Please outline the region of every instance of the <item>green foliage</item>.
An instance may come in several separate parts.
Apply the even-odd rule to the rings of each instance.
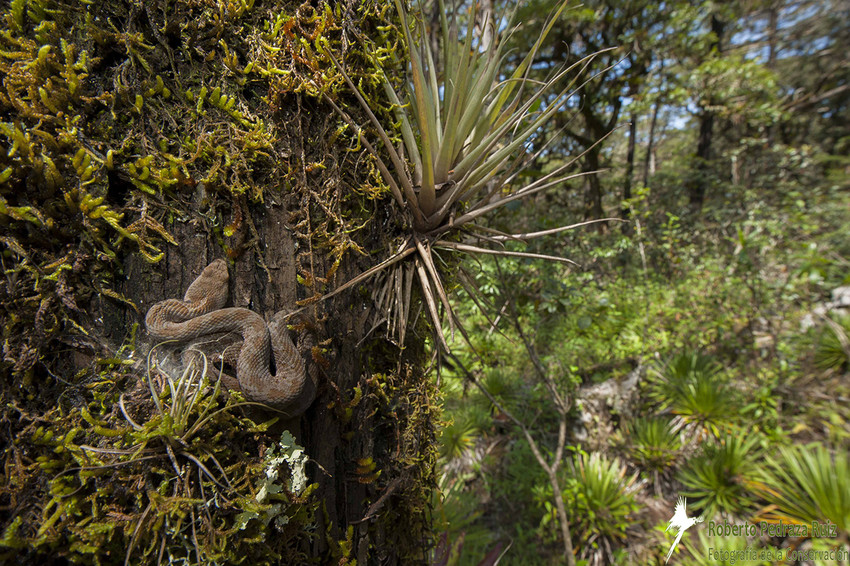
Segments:
[[[661,417],[649,417],[636,419],[624,425],[621,430],[622,436],[622,448],[629,460],[633,462],[645,471],[661,474],[669,471],[675,466],[681,455],[682,443],[680,435],[672,427],[669,419]]]
[[[489,414],[483,410],[471,411],[467,410],[455,416],[453,421],[445,426],[441,432],[441,456],[446,459],[454,459],[459,457],[474,446],[489,418]]]
[[[753,559],[752,556],[760,552],[773,549],[751,544],[745,536],[716,536],[712,537],[706,534],[705,527],[697,529],[695,534],[692,529],[683,537],[682,546],[690,555],[684,556],[679,555],[677,563],[686,566],[734,566],[742,563],[755,566],[767,566],[776,563],[772,560],[765,560]]]
[[[299,541],[307,540],[303,529],[314,526],[313,510],[297,452],[286,432],[280,441],[280,449],[292,457],[277,458],[274,438],[264,459],[254,450],[244,451],[245,436],[263,435],[275,420],[260,424],[236,414],[243,403],[234,396],[222,403],[217,384],[210,384],[205,363],[192,363],[177,377],[151,368],[146,387],[125,395],[114,390],[114,381],[129,369],[126,363],[106,370],[92,382],[90,402],[68,412],[57,409],[37,418],[25,416],[21,440],[5,450],[14,460],[1,493],[37,501],[43,496],[43,504],[20,508],[5,528],[0,557],[8,558],[21,550],[21,558],[35,560],[48,555],[81,564],[128,563],[156,563],[159,556],[190,564],[225,563],[275,563],[283,557],[297,562],[303,559]],[[19,456],[26,445],[34,458],[25,462]],[[49,489],[39,497],[39,485],[47,475]],[[255,497],[253,483],[263,478]]]
[[[850,333],[850,317],[844,316],[837,321],[824,325],[817,340],[814,355],[814,362],[817,368],[823,370],[840,370],[847,367],[850,362],[850,342],[847,337]]]
[[[502,404],[509,408],[513,408],[522,403],[524,396],[523,388],[521,383],[514,379],[512,375],[503,368],[498,367],[494,367],[489,369],[481,381],[484,388]]]
[[[759,432],[775,438],[781,435],[781,431],[778,427],[779,413],[779,405],[781,398],[779,389],[780,381],[779,376],[771,370],[767,369],[759,373],[752,384],[747,397],[748,402],[740,411],[750,420],[752,432]]]
[[[707,443],[727,437],[738,423],[746,423],[762,443],[788,442],[788,430],[807,435],[818,425],[837,431],[846,429],[839,404],[825,401],[814,404],[814,398],[833,399],[837,392],[828,383],[817,384],[817,389],[791,385],[802,378],[811,343],[796,346],[801,337],[794,323],[807,307],[798,305],[806,281],[774,289],[772,279],[762,283],[764,291],[752,296],[743,276],[729,276],[738,268],[734,248],[708,241],[706,233],[697,236],[680,227],[668,252],[655,255],[662,237],[654,231],[646,252],[660,274],[675,265],[676,278],[642,273],[640,261],[629,262],[617,235],[594,239],[592,272],[564,272],[531,262],[498,259],[510,282],[504,286],[493,263],[481,260],[475,267],[474,280],[492,309],[485,318],[472,303],[458,310],[473,322],[482,359],[493,366],[497,390],[512,382],[519,395],[516,412],[541,430],[552,430],[553,424],[547,417],[545,399],[520,387],[529,381],[531,367],[507,325],[495,319],[507,300],[516,305],[546,365],[563,381],[580,378],[587,384],[613,378],[621,381],[630,366],[625,360],[636,357],[647,363],[648,353],[658,352],[669,363],[652,368],[636,402],[661,411],[647,420],[660,421],[651,429],[660,434],[665,420],[681,428],[688,445],[682,452],[699,449],[699,436]],[[486,491],[488,500],[523,500],[531,494],[545,508],[546,479],[534,479],[517,462],[506,482],[495,480],[502,466],[478,468],[486,475],[475,483],[497,482],[498,491]],[[557,552],[549,522],[544,548],[528,525],[492,530],[507,533],[515,543],[505,560],[540,564]],[[775,241],[782,236],[781,222],[769,219],[766,208],[752,221],[745,249],[765,254],[757,260],[770,266],[771,254],[780,252]],[[755,510],[760,499],[746,482],[736,485],[736,475],[710,469],[715,461],[699,455],[711,484],[740,494],[744,513]],[[635,463],[656,455],[661,466],[667,452],[634,440],[631,420],[626,420],[617,433],[618,454]],[[784,320],[793,321],[776,334],[776,350],[764,350],[749,337],[750,327],[759,327],[761,313],[782,312]],[[681,489],[672,463],[665,481],[653,482],[656,490]],[[518,517],[516,523],[537,519],[520,506],[512,506],[505,516]],[[674,400],[689,411],[687,421],[672,409]],[[489,512],[492,521],[501,525],[506,519],[494,510]],[[458,410],[447,391],[448,414]],[[806,411],[807,428],[803,428],[798,412]],[[757,468],[737,480],[752,480]],[[760,449],[750,445],[747,460]],[[705,404],[700,395],[717,401]],[[706,496],[714,493],[700,486]],[[481,380],[492,375],[488,368]]]
[[[827,520],[835,524],[845,541],[850,535],[850,453],[845,449],[832,450],[822,445],[780,447],[778,456],[768,456],[767,465],[755,489],[770,505],[759,513],[768,520],[810,525],[816,521],[823,525]]]
[[[690,74],[691,88],[710,102],[709,108],[716,111],[720,117],[740,124],[761,127],[770,126],[779,121],[782,113],[778,93],[776,75],[759,61],[747,60],[739,56],[709,58]]]
[[[466,564],[479,564],[479,560],[494,546],[494,537],[492,532],[480,523],[482,512],[476,492],[467,490],[465,486],[466,482],[463,477],[444,477],[439,502],[435,505],[436,513],[435,530],[444,532],[444,540],[435,547],[435,562],[441,555],[441,544],[445,560],[444,564],[451,566]]]
[[[686,489],[681,493],[692,501],[693,507],[710,519],[719,513],[725,516],[744,516],[754,508],[754,501],[749,494],[752,482],[756,477],[758,469],[756,462],[761,458],[757,446],[758,438],[754,436],[745,437],[743,431],[732,434],[725,434],[718,438],[716,443],[709,443],[704,446],[702,454],[689,459],[683,468],[679,477]]]
[[[582,557],[587,558],[594,555],[613,556],[616,549],[626,541],[626,530],[634,523],[638,509],[634,495],[639,487],[636,474],[629,476],[625,467],[617,458],[610,458],[598,453],[579,452],[573,459],[574,473],[567,479],[562,492],[571,522],[572,535]],[[542,525],[551,520],[558,520],[551,513],[549,504]]]
[[[629,14],[618,4],[592,1],[562,15],[530,76],[550,77],[564,57],[579,58],[602,45],[621,45],[623,62],[610,74],[595,77],[539,135],[540,144],[550,144],[526,177],[539,178],[618,123],[634,121],[636,131],[615,130],[600,144],[596,162],[589,153],[582,158],[583,169],[608,168],[598,176],[602,214],[628,210],[631,224],[565,233],[560,244],[582,268],[569,269],[524,258],[482,259],[461,266],[457,281],[467,293],[455,306],[477,348],[460,356],[483,382],[496,367],[497,390],[513,383],[519,402],[506,403],[542,442],[546,457],[554,453],[556,425],[548,399],[534,388],[533,371],[508,315],[514,311],[543,366],[566,392],[604,382],[616,391],[637,362],[650,370],[634,394],[574,409],[571,432],[587,431],[601,454],[617,453],[638,469],[668,470],[667,480],[644,484],[667,498],[684,491],[698,507],[742,522],[769,500],[758,487],[765,452],[804,441],[843,447],[850,437],[845,356],[832,328],[803,335],[798,322],[837,285],[846,284],[848,270],[847,167],[847,72],[830,53],[848,40],[845,8],[830,0],[817,6],[782,3],[757,11],[742,4],[693,3],[631,4]],[[468,490],[480,490],[483,514],[478,523],[515,542],[505,560],[519,565],[562,562],[546,480],[517,440],[504,458],[478,466]],[[494,212],[487,227],[500,231],[519,225],[555,227],[587,217],[594,195],[590,178]],[[772,545],[776,542],[704,536],[698,527],[685,536],[682,563],[718,563],[706,549],[732,550]],[[574,537],[577,556],[608,563],[661,563],[657,553],[646,556],[645,530],[637,523],[622,555],[592,552],[592,536]],[[771,500],[808,498],[802,481],[782,481],[775,467],[763,485],[781,485]],[[520,55],[506,58],[508,65],[517,64],[538,38],[529,26],[518,28],[512,37]],[[555,2],[534,0],[517,8],[522,20],[539,21]],[[545,524],[523,503],[531,496],[548,514]],[[515,439],[516,429],[488,431],[489,441]],[[707,191],[701,207],[689,201],[690,192],[699,183]],[[529,244],[525,250],[549,253],[552,246]],[[605,54],[592,61],[591,69],[607,65]],[[449,416],[460,409],[447,394]],[[848,490],[832,483],[822,491]],[[650,500],[647,488],[637,500]]]
[[[665,364],[655,369],[650,383],[649,398],[655,401],[659,409],[668,410],[674,414],[673,425],[675,430],[684,430],[689,433],[701,436],[707,433],[718,436],[736,420],[738,411],[737,394],[731,389],[722,373],[722,367],[710,356],[695,352],[679,354],[675,356]]]

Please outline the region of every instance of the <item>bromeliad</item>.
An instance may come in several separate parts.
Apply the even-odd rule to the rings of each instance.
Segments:
[[[504,46],[513,28],[485,13],[481,28],[487,30],[476,42],[474,27],[476,8],[470,9],[465,35],[460,35],[454,14],[450,23],[441,1],[442,74],[438,72],[427,41],[427,32],[421,18],[412,26],[400,0],[394,0],[401,22],[408,56],[406,90],[397,94],[376,56],[374,60],[401,131],[402,145],[397,147],[339,61],[330,51],[326,52],[364,109],[383,146],[383,155],[368,141],[362,128],[328,96],[324,98],[356,133],[364,146],[375,157],[377,165],[397,204],[405,211],[410,229],[406,239],[391,257],[338,288],[334,294],[384,270],[393,268],[377,296],[402,344],[409,314],[410,283],[416,274],[440,346],[448,351],[438,306],[443,305],[450,326],[461,330],[447,297],[434,252],[436,248],[473,254],[510,255],[574,263],[561,257],[482,247],[480,241],[501,245],[508,240],[523,241],[575,228],[588,222],[521,234],[510,234],[478,226],[474,221],[503,205],[562,184],[566,180],[589,173],[569,173],[581,154],[566,160],[561,166],[529,183],[521,184],[520,175],[530,162],[546,150],[546,145],[532,152],[528,150],[542,126],[558,112],[564,112],[564,104],[582,85],[577,82],[597,54],[593,54],[568,67],[562,67],[543,82],[530,79],[529,71],[547,35],[567,5],[562,1],[547,19],[537,41],[506,78],[502,72],[505,61]],[[460,231],[478,241],[474,243],[457,241],[451,235]],[[415,256],[414,262],[401,262],[410,256]]]

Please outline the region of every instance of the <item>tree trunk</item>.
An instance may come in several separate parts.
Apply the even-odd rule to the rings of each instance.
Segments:
[[[689,201],[692,211],[699,211],[702,207],[705,200],[707,186],[709,185],[710,161],[712,157],[712,150],[713,130],[715,118],[715,112],[706,107],[701,105],[699,116],[699,132],[694,170],[688,188]],[[722,43],[725,26],[724,22],[714,13],[711,18],[711,29],[714,36],[710,52],[710,57],[719,56],[722,51]],[[709,101],[710,107],[713,101]]]
[[[766,63],[767,68],[772,70],[775,69],[778,50],[778,21],[779,9],[777,5],[772,5],[767,8],[768,16],[767,31],[766,29],[768,45],[768,55]]]
[[[646,153],[644,158],[643,177],[643,186],[649,186],[649,177],[652,172],[654,172],[654,167],[650,166],[653,162],[653,157],[655,138],[658,114],[661,103],[660,97],[655,103],[653,109],[647,143]]]
[[[706,189],[709,183],[708,175],[710,170],[709,163],[711,156],[714,118],[714,111],[703,109],[700,115],[699,122],[700,126],[694,168],[689,187],[689,200],[692,210],[697,211],[701,209],[705,199]]]
[[[629,134],[627,150],[626,166],[623,190],[623,200],[628,201],[632,196],[632,184],[634,169],[634,163],[638,117],[635,112],[632,112],[629,128]],[[624,204],[621,211],[621,218],[628,219],[630,215],[630,211],[629,206]]]
[[[598,174],[600,166],[599,159],[599,145],[590,149],[585,156],[584,166],[583,170],[590,173],[587,177],[587,190],[585,194],[585,208],[584,219],[600,219],[604,217],[604,211],[602,205],[602,189]],[[603,232],[606,230],[607,226],[605,222],[599,222],[595,224],[598,231]]]
[[[767,32],[768,50],[768,57],[766,63],[766,67],[771,70],[775,70],[778,51],[778,30],[779,6],[772,5],[767,8],[768,14]],[[772,147],[775,142],[777,130],[777,124],[771,124],[767,129],[767,146]]]
[[[315,81],[336,72],[330,61],[292,38],[323,34],[357,81],[366,57],[345,41],[348,33],[384,20],[375,5],[347,6],[344,22],[335,19],[334,12],[279,2],[237,3],[221,11],[196,2],[126,2],[72,3],[58,11],[19,11],[0,22],[3,48],[15,52],[0,62],[6,93],[0,97],[0,123],[14,123],[20,140],[43,140],[15,154],[0,151],[0,203],[14,212],[3,215],[3,266],[17,272],[0,290],[4,345],[0,371],[0,420],[11,425],[0,432],[0,444],[19,445],[0,491],[5,506],[0,531],[14,536],[21,563],[87,562],[96,548],[100,563],[212,562],[295,563],[418,564],[427,562],[431,540],[429,511],[436,459],[433,386],[424,375],[424,338],[410,331],[403,349],[385,336],[369,281],[326,300],[317,300],[381,260],[405,225],[395,204],[372,185],[369,160],[317,92]],[[190,439],[164,406],[176,406],[174,388],[184,367],[178,355],[147,374],[146,357],[155,340],[144,331],[144,314],[158,300],[181,297],[207,264],[220,257],[229,262],[229,305],[248,308],[264,317],[302,307],[322,343],[311,355],[320,371],[318,397],[302,417],[273,423],[278,414],[255,406],[225,405],[234,398],[210,387],[197,392],[209,410]],[[310,458],[305,468],[312,491],[295,493],[295,464],[279,457],[288,430]],[[366,97],[383,97],[381,89],[366,92]]]
[[[430,399],[422,371],[422,344],[410,336],[404,356],[372,329],[373,304],[370,294],[353,290],[308,307],[308,318],[323,322],[322,340],[328,341],[328,364],[321,377],[318,397],[304,416],[284,422],[276,430],[290,429],[315,465],[308,466],[310,482],[317,482],[318,526],[309,555],[324,560],[333,553],[327,542],[345,540],[353,526],[351,556],[361,564],[408,564],[424,561],[429,543],[422,493],[427,493],[433,472],[430,466],[403,464],[433,453],[433,424],[427,418],[416,423],[413,412],[428,414]],[[139,314],[125,310],[107,329],[117,334],[142,319],[150,305],[165,298],[178,298],[211,260],[229,255],[226,250],[240,250],[230,269],[230,304],[251,309],[269,319],[277,310],[294,311],[299,303],[321,291],[318,284],[332,268],[333,258],[317,246],[304,227],[315,227],[326,203],[315,197],[325,186],[342,184],[343,174],[338,166],[330,166],[317,176],[305,173],[309,163],[336,162],[339,149],[329,146],[322,136],[333,131],[334,113],[301,100],[292,102],[292,111],[275,125],[289,132],[285,137],[297,144],[287,150],[298,157],[298,179],[290,193],[270,188],[264,204],[235,199],[231,216],[244,218],[236,232],[221,244],[199,210],[190,213],[193,219],[164,225],[179,245],[168,247],[164,261],[154,267],[134,256],[127,260],[127,280],[120,291],[139,305]],[[399,394],[417,400],[421,407],[401,403],[393,415],[377,402],[375,375],[381,373],[392,379]],[[326,291],[340,285],[371,266],[370,261],[344,261]],[[347,421],[342,417],[344,407],[351,403],[358,387],[364,396]],[[380,231],[358,243],[369,249],[382,246]],[[359,469],[364,461],[372,461],[382,473],[379,479]],[[405,437],[405,425],[416,429],[421,438]],[[262,421],[275,415],[254,411],[249,413]],[[297,283],[299,279],[313,282],[314,288]]]

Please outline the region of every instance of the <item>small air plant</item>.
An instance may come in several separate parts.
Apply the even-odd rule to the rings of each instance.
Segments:
[[[105,438],[121,437],[124,448],[101,448],[90,446],[81,446],[84,450],[98,453],[128,456],[115,465],[125,465],[140,461],[167,457],[179,477],[183,476],[178,455],[194,463],[203,474],[219,486],[225,486],[191,451],[192,440],[219,413],[234,406],[253,403],[235,403],[221,409],[214,410],[221,387],[219,379],[210,389],[206,356],[201,354],[186,366],[176,380],[162,371],[164,384],[157,384],[152,376],[154,346],[149,354],[147,364],[147,384],[156,410],[141,425],[131,417],[125,407],[123,393],[119,398],[119,408],[131,429],[111,430],[101,426],[95,428]],[[215,463],[224,482],[229,486],[229,481],[222,467],[212,453],[205,451],[203,456]]]
[[[529,72],[543,41],[567,5],[564,1],[550,14],[534,46],[507,78],[502,74],[504,47],[511,28],[485,15],[481,38],[476,41],[474,30],[475,7],[471,8],[465,35],[460,36],[454,15],[450,23],[441,0],[442,72],[438,72],[427,41],[427,32],[421,20],[412,27],[400,0],[394,2],[400,17],[408,56],[406,89],[403,94],[396,93],[377,56],[373,58],[401,131],[402,142],[397,148],[362,94],[333,53],[326,51],[365,111],[389,159],[388,164],[352,117],[325,94],[325,99],[358,135],[360,142],[375,157],[377,166],[393,197],[404,212],[409,233],[389,258],[351,280],[333,294],[387,270],[375,299],[402,345],[408,320],[412,280],[417,279],[436,334],[438,346],[448,351],[438,306],[445,310],[449,325],[465,334],[449,302],[434,250],[527,257],[574,263],[561,257],[504,249],[505,241],[523,241],[564,231],[590,222],[521,234],[509,234],[475,224],[482,216],[506,204],[530,196],[587,173],[568,174],[581,154],[526,185],[519,180],[522,172],[546,147],[530,152],[531,141],[546,121],[550,120],[581,85],[577,84],[595,55],[591,55],[570,66],[560,68],[544,81],[531,80]],[[479,245],[483,241],[500,246],[495,249]],[[366,44],[366,52],[377,51]]]
[[[217,408],[217,398],[220,391],[220,379],[211,385],[206,356],[201,353],[191,361],[176,378],[163,371],[152,371],[155,366],[152,360],[155,346],[148,355],[146,379],[155,410],[141,423],[134,420],[126,410],[123,393],[119,398],[119,408],[130,428],[115,430],[96,425],[94,430],[105,439],[116,439],[115,446],[79,446],[87,453],[111,456],[113,461],[90,469],[133,465],[145,461],[169,461],[176,475],[171,483],[174,500],[189,505],[188,511],[177,520],[177,525],[190,524],[193,533],[203,531],[203,519],[195,502],[203,504],[219,498],[227,500],[234,488],[221,464],[213,453],[192,440],[221,412],[244,403],[229,403],[225,408]],[[166,507],[159,509],[156,496],[150,496],[146,507],[137,522],[127,547],[124,564],[129,564],[134,551],[144,535],[144,528],[158,522],[166,528],[156,528],[163,552],[167,546],[167,539],[176,527],[170,525],[172,510]],[[186,552],[194,553],[200,562],[204,553],[194,535]],[[207,493],[204,478],[213,483],[212,493]],[[197,472],[197,482],[190,480],[193,465]],[[212,462],[215,467],[212,471],[203,461]],[[161,379],[153,378],[155,372]],[[185,544],[188,539],[180,538]],[[179,515],[183,510],[173,512]]]

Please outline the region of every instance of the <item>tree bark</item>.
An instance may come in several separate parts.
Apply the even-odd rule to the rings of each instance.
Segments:
[[[629,132],[626,161],[626,166],[623,190],[623,200],[628,201],[632,196],[632,184],[634,169],[634,163],[637,129],[637,123],[638,117],[635,112],[632,112],[629,128]],[[628,205],[624,204],[621,210],[621,218],[628,219],[630,215],[630,210]]]
[[[707,176],[710,170],[709,163],[711,156],[714,119],[714,111],[703,109],[700,115],[699,122],[700,126],[693,175],[689,188],[689,200],[692,210],[697,211],[702,208],[705,198],[706,189],[709,182]]]
[[[648,136],[646,152],[644,159],[643,170],[643,177],[642,181],[644,186],[649,186],[649,177],[652,172],[653,155],[657,124],[657,120],[661,103],[661,99],[660,98],[654,103]]]
[[[715,118],[715,113],[704,105],[700,105],[699,122],[699,130],[694,169],[688,188],[689,201],[692,211],[699,211],[704,203],[709,182],[710,162],[712,155],[713,130]],[[722,52],[725,23],[714,13],[711,17],[711,29],[714,36],[709,56],[717,56]],[[711,106],[711,102],[706,106]]]
[[[777,6],[772,5],[767,8],[768,16],[767,30],[768,54],[766,65],[769,69],[775,69],[778,50],[778,16],[779,10]]]
[[[599,145],[588,151],[585,157],[584,166],[584,171],[591,173],[587,177],[587,190],[585,194],[585,208],[584,219],[599,219],[604,217],[604,211],[602,205],[602,189],[598,174],[600,168],[599,151]],[[597,228],[600,232],[604,232],[607,226],[606,222],[600,222],[596,224]]]
[[[318,529],[310,555],[323,560],[331,550],[327,541],[346,540],[348,528],[353,527],[354,557],[362,564],[405,564],[423,561],[429,543],[423,531],[406,522],[425,518],[409,516],[405,520],[381,521],[383,514],[397,515],[406,495],[429,487],[425,484],[411,485],[424,479],[405,471],[399,461],[428,455],[429,446],[405,445],[398,427],[406,421],[401,409],[395,423],[384,420],[373,399],[359,403],[348,423],[340,419],[340,411],[359,388],[367,400],[373,392],[368,380],[375,372],[396,373],[402,367],[408,379],[398,386],[422,389],[421,346],[411,336],[404,355],[387,347],[379,332],[370,335],[373,304],[369,295],[352,290],[307,308],[308,318],[322,322],[330,362],[320,378],[318,397],[304,416],[282,422],[277,430],[291,430],[312,461],[308,468],[310,481],[320,484],[314,496],[320,503]],[[338,184],[343,176],[338,167],[327,167],[320,176],[306,174],[306,164],[321,162],[338,153],[321,138],[332,129],[334,113],[315,107],[288,115],[278,126],[291,132],[286,137],[298,144],[288,150],[299,157],[300,179],[291,192],[271,190],[264,203],[234,202],[244,220],[234,236],[224,239],[225,249],[216,240],[213,228],[198,211],[187,220],[165,225],[179,245],[167,249],[165,260],[153,267],[134,256],[127,260],[128,277],[121,292],[139,305],[139,314],[128,312],[110,329],[117,333],[142,319],[149,306],[164,298],[181,297],[189,284],[211,260],[226,256],[226,249],[240,250],[230,268],[230,305],[249,308],[269,319],[277,310],[292,311],[318,291],[297,283],[299,278],[317,283],[332,269],[333,258],[316,247],[302,227],[314,225],[321,210],[314,196],[329,184]],[[327,292],[372,266],[369,261],[344,261]],[[371,459],[383,473],[379,481],[366,481],[357,474],[358,463]],[[380,245],[381,232],[374,232],[375,240],[359,242],[369,248]],[[262,422],[275,414],[254,410],[250,413]],[[427,442],[431,423],[423,422],[422,441]],[[371,505],[386,493],[387,497],[378,509]],[[421,399],[424,406],[407,408],[427,411],[427,398]],[[387,352],[375,356],[376,347]],[[410,555],[418,547],[418,560]],[[294,106],[309,106],[304,101]]]

